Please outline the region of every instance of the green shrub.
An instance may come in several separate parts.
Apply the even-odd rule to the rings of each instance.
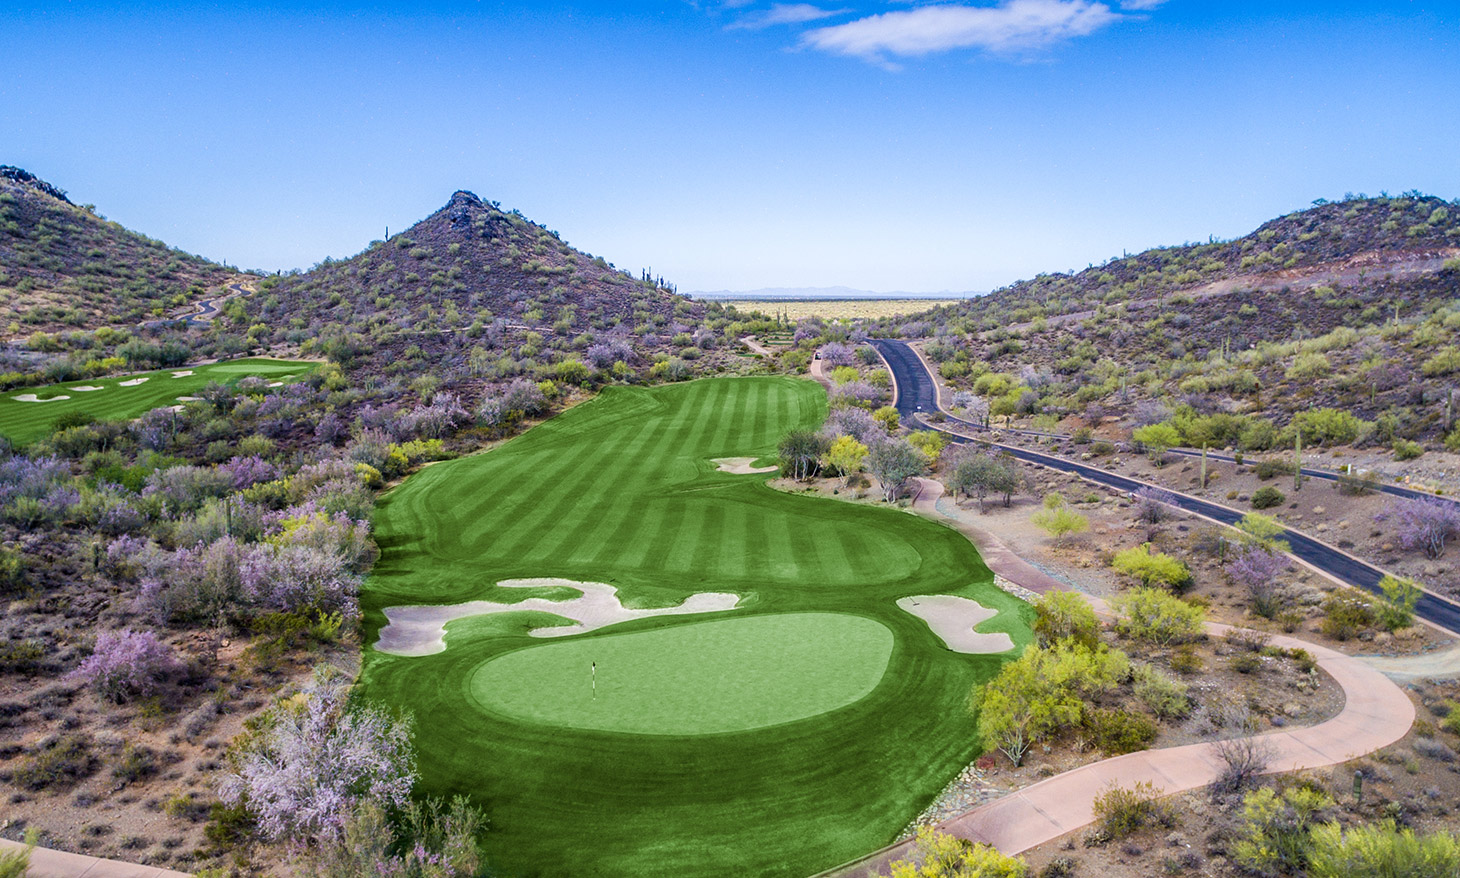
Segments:
[[[19,592],[26,585],[26,567],[23,555],[19,552],[4,548],[0,548],[0,594],[5,594]]]
[[[1134,666],[1132,675],[1135,696],[1149,709],[1160,718],[1178,718],[1186,716],[1190,711],[1191,705],[1187,685],[1170,677],[1152,665],[1143,664]]]
[[[1287,529],[1273,517],[1256,512],[1246,513],[1236,526],[1244,542],[1277,552],[1288,552],[1291,546],[1281,538]]]
[[[1418,585],[1411,580],[1399,578],[1392,575],[1385,575],[1380,583],[1383,598],[1375,609],[1375,620],[1380,627],[1390,632],[1411,626],[1414,620],[1414,609],[1422,593]]]
[[[1100,624],[1093,609],[1080,593],[1065,591],[1051,591],[1040,598],[1034,605],[1036,618],[1033,628],[1043,643],[1048,644],[1068,640],[1091,649],[1097,646]]]
[[[1092,708],[1085,711],[1084,726],[1089,731],[1096,746],[1109,757],[1147,749],[1155,739],[1157,732],[1156,724],[1151,718],[1141,713],[1119,709]]]
[[[890,878],[1026,878],[1029,870],[1023,859],[1004,855],[991,845],[971,842],[952,835],[938,832],[931,827],[918,828],[915,857],[890,863]]]
[[[1018,659],[1005,665],[993,679],[970,692],[970,706],[976,706],[980,738],[1006,754],[1018,766],[1030,746],[1065,727],[1079,724],[1084,716],[1084,704],[1089,699],[1109,691],[1124,681],[1130,673],[1129,659],[1124,653],[1101,647],[1093,650],[1066,640],[1048,647],[1031,647]]]
[[[100,763],[92,753],[90,737],[80,733],[68,733],[44,744],[23,761],[13,774],[12,781],[24,789],[35,791],[68,787],[95,773]]]
[[[1269,458],[1257,462],[1254,466],[1254,472],[1260,480],[1267,480],[1280,476],[1290,476],[1294,474],[1295,470],[1291,461],[1284,458]]]
[[[1121,616],[1117,624],[1118,630],[1135,639],[1165,645],[1191,641],[1201,634],[1205,615],[1203,610],[1156,588],[1138,588],[1112,602]]]
[[[1325,635],[1341,641],[1350,639],[1373,625],[1375,620],[1372,605],[1368,597],[1361,592],[1351,589],[1344,589],[1333,592],[1324,602],[1322,608],[1324,615],[1320,629]]]
[[[1158,465],[1164,462],[1164,455],[1169,448],[1179,445],[1181,441],[1180,433],[1175,426],[1167,422],[1137,428],[1132,435],[1132,439],[1146,448],[1152,461]]]
[[[1319,353],[1299,354],[1284,375],[1289,379],[1304,380],[1319,378],[1328,375],[1331,370],[1331,365],[1326,355]]]
[[[1192,580],[1190,571],[1186,564],[1171,556],[1151,550],[1150,543],[1116,553],[1111,564],[1114,569],[1138,579],[1147,587],[1162,587],[1178,592],[1190,587]]]
[[[1257,509],[1267,509],[1282,505],[1286,500],[1286,496],[1279,490],[1272,486],[1265,486],[1254,492],[1251,500],[1252,506]]]
[[[1402,439],[1396,439],[1392,444],[1395,460],[1403,462],[1417,459],[1425,453],[1424,447],[1413,441]]]
[[[39,831],[32,827],[25,832],[25,842],[26,846],[22,851],[0,852],[0,878],[25,878],[28,873],[32,852],[39,842]]]
[[[1308,865],[1313,848],[1310,829],[1322,813],[1333,806],[1333,800],[1322,791],[1305,786],[1293,786],[1279,793],[1270,788],[1257,789],[1246,794],[1243,801],[1242,820],[1237,839],[1230,849],[1232,860],[1245,870],[1260,876],[1302,875]]]
[[[1084,532],[1089,529],[1089,522],[1087,517],[1063,505],[1053,508],[1044,508],[1034,514],[1031,518],[1032,523],[1051,535],[1057,544],[1062,544],[1069,535]]]
[[[1399,829],[1391,819],[1377,825],[1357,826],[1345,833],[1336,822],[1315,826],[1311,832],[1312,845],[1309,854],[1309,875],[1313,878],[1389,878],[1394,875],[1409,878],[1452,878],[1460,873],[1460,837],[1443,830],[1419,837],[1409,828]]]
[[[1121,839],[1144,827],[1157,824],[1165,826],[1174,825],[1174,815],[1169,806],[1160,801],[1161,792],[1150,783],[1142,781],[1128,788],[1112,785],[1093,800],[1093,811],[1099,822],[1100,832],[1108,839]]]
[[[1352,444],[1372,431],[1374,424],[1360,419],[1348,411],[1329,408],[1321,408],[1302,411],[1294,417],[1290,427],[1300,430],[1304,445],[1341,445]]]

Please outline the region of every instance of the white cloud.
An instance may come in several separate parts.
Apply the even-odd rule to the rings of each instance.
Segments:
[[[1039,48],[1066,39],[1089,35],[1123,18],[1104,3],[1081,0],[1004,0],[995,6],[937,5],[873,15],[843,24],[814,29],[802,35],[802,44],[824,51],[886,64],[887,56],[918,56],[964,48],[977,48],[1000,53]],[[1133,0],[1148,3],[1152,0]]]
[[[1140,11],[1144,11],[1151,10],[1163,5],[1168,0],[1121,0],[1120,4],[1121,10]]]
[[[844,14],[852,10],[844,9],[827,10],[807,3],[783,4],[777,3],[767,10],[744,18],[729,25],[727,29],[747,29],[756,30],[778,25],[802,24]]]

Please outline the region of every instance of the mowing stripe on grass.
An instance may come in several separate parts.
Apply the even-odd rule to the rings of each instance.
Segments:
[[[492,828],[482,837],[496,874],[507,876],[804,876],[887,843],[979,750],[968,694],[1010,657],[955,653],[895,601],[913,595],[960,594],[1000,613],[978,629],[1028,643],[1028,607],[997,589],[973,547],[957,533],[902,512],[774,491],[761,476],[717,473],[710,458],[774,455],[776,441],[786,430],[813,428],[826,416],[826,392],[811,382],[782,378],[708,379],[650,389],[615,387],[486,454],[443,463],[419,472],[382,500],[375,520],[382,553],[362,596],[369,644],[392,606],[571,597],[561,590],[500,588],[498,581],[541,576],[613,584],[628,607],[670,607],[702,591],[741,594],[740,606],[709,621],[693,616],[643,618],[546,644],[527,631],[561,620],[547,611],[506,613],[453,620],[445,652],[414,659],[365,650],[360,695],[413,713],[424,793],[469,795],[488,809]],[[583,657],[602,650],[632,658],[633,677],[617,677],[623,699],[583,709],[572,683]],[[873,681],[865,630],[828,638],[817,623],[758,620],[856,618],[892,639]],[[733,631],[743,622],[761,633],[743,640]]]

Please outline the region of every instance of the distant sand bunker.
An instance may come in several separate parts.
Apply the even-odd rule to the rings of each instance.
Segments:
[[[37,402],[41,403],[66,400],[70,398],[68,395],[60,395],[41,400],[34,392],[14,396],[14,400],[22,402]]]
[[[551,578],[503,580],[497,585],[510,588],[568,587],[582,592],[579,597],[564,601],[531,598],[513,604],[479,601],[444,606],[399,606],[384,609],[388,623],[381,631],[374,649],[387,654],[415,657],[437,654],[445,650],[445,627],[448,622],[474,616],[508,612],[541,611],[572,619],[577,624],[534,628],[530,633],[533,637],[559,637],[579,634],[622,622],[658,616],[721,612],[732,609],[739,603],[739,596],[725,593],[702,593],[691,596],[678,606],[658,609],[630,609],[623,606],[614,587],[608,584]]]
[[[713,463],[717,464],[718,471],[735,474],[758,474],[778,471],[779,467],[773,466],[757,468],[750,466],[756,458],[748,457],[734,457],[712,459]]]
[[[98,386],[77,386],[70,389],[79,392],[90,392],[99,391],[105,388]]]
[[[997,611],[986,608],[971,599],[946,595],[905,597],[896,602],[899,608],[922,619],[951,651],[969,654],[998,653],[1013,649],[1014,643],[1007,633],[982,634],[975,631],[975,626],[997,615]]]
[[[181,370],[172,372],[172,379],[180,378],[190,376],[194,374],[194,370]]]
[[[119,382],[119,386],[128,387],[141,385],[149,380],[147,376]]]

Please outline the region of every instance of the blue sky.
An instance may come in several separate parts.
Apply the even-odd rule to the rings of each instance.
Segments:
[[[1460,198],[1460,3],[1014,0],[934,4],[847,1],[784,5],[757,0],[551,4],[475,2],[230,4],[50,2],[0,6],[0,163],[24,166],[126,225],[186,249],[249,268],[291,268],[350,254],[438,209],[458,187],[521,210],[579,247],[634,271],[649,265],[685,290],[844,285],[881,290],[979,290],[1161,244],[1235,235],[1320,197],[1414,189]]]

